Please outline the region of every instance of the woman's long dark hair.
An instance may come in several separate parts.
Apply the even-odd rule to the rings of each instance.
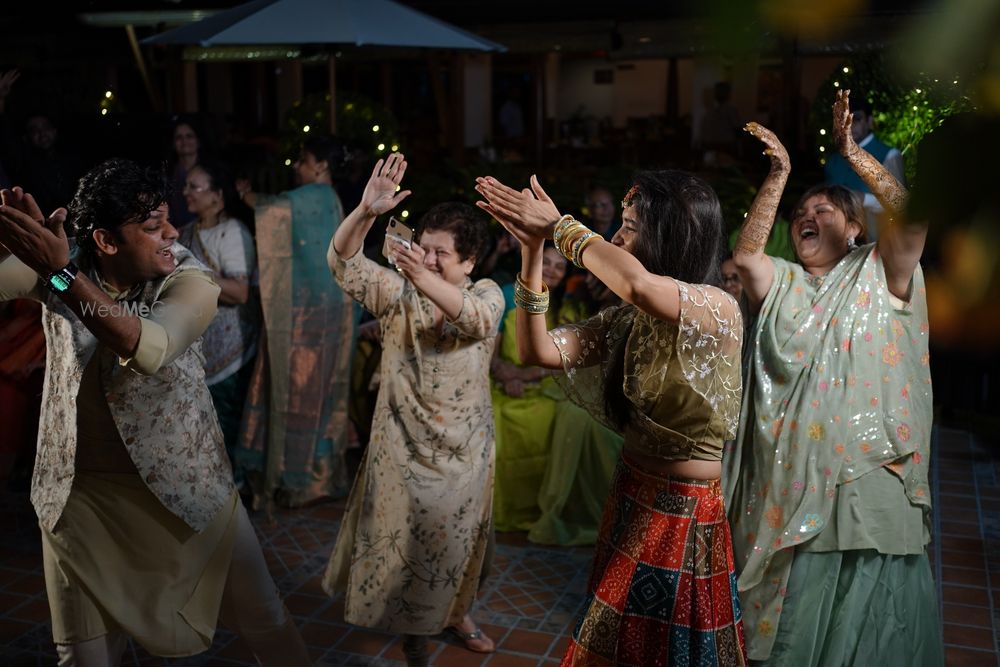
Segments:
[[[723,235],[723,222],[721,208],[717,195],[706,181],[690,173],[677,170],[639,171],[632,180],[635,189],[629,203],[635,213],[637,233],[633,254],[650,273],[672,277],[685,283],[720,285],[721,279],[718,259]],[[611,351],[604,391],[605,412],[613,424],[622,430],[629,424],[631,405],[623,393],[625,349],[630,331],[625,333]]]
[[[556,285],[547,286],[549,291],[550,299],[550,303],[549,310],[554,313],[557,319],[566,297],[566,288],[570,277],[572,264],[567,259],[564,274],[560,282]],[[555,245],[551,240],[546,240],[543,245],[543,252],[546,250],[558,250]]]
[[[324,134],[311,134],[303,141],[302,149],[310,154],[318,161],[326,161],[331,175],[331,179],[335,181],[342,177],[344,168],[350,158],[350,153],[343,142],[336,137]]]
[[[174,145],[174,136],[177,130],[180,126],[185,125],[190,128],[198,142],[198,156],[197,161],[199,162],[210,152],[206,143],[205,133],[201,125],[195,117],[190,115],[177,115],[171,118],[167,140],[169,146],[167,150],[169,171],[172,172],[177,164],[178,158]]]

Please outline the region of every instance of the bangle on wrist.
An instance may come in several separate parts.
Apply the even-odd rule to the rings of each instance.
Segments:
[[[597,233],[589,230],[574,241],[572,252],[572,263],[579,268],[585,268],[582,262],[582,253],[589,243],[600,237]]]
[[[542,287],[542,292],[536,292],[527,287],[523,281],[520,272],[515,277],[514,294],[515,305],[530,313],[539,314],[547,312],[549,305],[549,292],[547,287],[543,282]]]
[[[572,223],[577,222],[572,215],[567,214],[562,216],[556,223],[553,229],[553,233],[552,238],[554,242],[558,244],[559,241],[565,231]]]

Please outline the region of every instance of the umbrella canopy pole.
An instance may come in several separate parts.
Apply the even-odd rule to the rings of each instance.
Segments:
[[[141,52],[133,24],[127,24],[125,28],[130,46],[152,107],[154,112],[159,112],[163,109],[159,99],[153,86]]]
[[[336,59],[335,54],[331,53],[328,59],[328,76],[329,98],[329,128],[331,135],[336,135]]]
[[[426,56],[427,65],[430,72],[430,81],[439,123],[439,132],[438,142],[440,146],[445,146],[451,134],[451,123],[448,100],[443,81],[441,79],[441,63],[437,54],[429,52]]]

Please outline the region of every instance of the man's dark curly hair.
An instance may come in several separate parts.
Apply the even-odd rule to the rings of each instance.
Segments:
[[[80,180],[77,190],[68,208],[69,229],[76,237],[79,247],[88,253],[94,250],[93,232],[97,229],[106,229],[116,233],[119,228],[126,224],[145,221],[168,198],[169,186],[163,168],[143,167],[130,160],[116,158],[108,160],[87,172]]]
[[[459,202],[444,202],[431,207],[422,217],[418,226],[418,235],[426,231],[447,231],[453,236],[456,251],[461,261],[474,257],[477,262],[482,259],[489,240],[489,230],[487,220],[470,205]]]

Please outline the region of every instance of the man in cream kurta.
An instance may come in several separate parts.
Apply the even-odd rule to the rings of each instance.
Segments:
[[[4,190],[0,219],[0,300],[24,297],[41,301],[48,351],[38,447],[31,496],[42,531],[46,581],[60,665],[117,665],[129,634],[154,655],[181,656],[201,652],[210,646],[220,612],[248,644],[262,664],[309,664],[303,643],[276,593],[251,525],[238,499],[202,368],[199,337],[215,314],[219,290],[204,266],[176,242],[177,232],[168,221],[163,177],[125,160],[111,160],[85,175],[70,207],[79,247],[72,252],[62,225],[68,213],[60,208],[46,221],[28,193]]]

